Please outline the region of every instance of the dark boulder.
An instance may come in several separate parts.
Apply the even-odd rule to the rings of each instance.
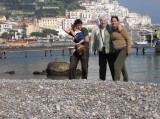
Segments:
[[[15,74],[15,71],[7,71],[9,72],[4,72],[10,74]]]
[[[53,62],[49,62],[47,67],[46,71],[48,75],[63,76],[68,76],[69,70],[69,63],[68,62],[54,61]],[[82,70],[78,69],[77,68],[76,73],[77,76],[81,75],[81,71]]]
[[[43,72],[35,71],[32,73],[35,75],[41,75],[42,73]]]
[[[47,75],[47,74],[46,70],[41,71],[43,72],[38,71],[34,71],[33,74],[36,75]]]

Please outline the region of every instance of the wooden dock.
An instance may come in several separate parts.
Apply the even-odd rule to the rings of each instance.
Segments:
[[[43,52],[44,50],[45,56],[46,58],[48,50],[50,52],[50,56],[52,56],[52,51],[58,51],[56,50],[62,51],[62,54],[63,56],[65,51],[69,51],[69,54],[71,54],[71,53],[74,48],[75,47],[67,47],[63,48],[48,48],[34,49],[31,50],[27,49],[22,50],[24,49],[0,49],[0,59],[4,58],[8,58],[6,57],[6,53],[12,52],[10,53],[17,52],[24,52],[25,54],[25,58],[27,58],[27,54],[31,52]]]
[[[141,45],[137,46],[132,46],[132,48],[136,48],[136,53],[138,56],[140,49],[143,55],[145,54],[145,50],[148,49],[160,49],[160,46],[146,46]]]
[[[0,59],[4,58],[8,58],[6,56],[6,54],[10,52],[12,53],[15,52],[13,53],[18,52],[24,52],[25,54],[25,58],[27,58],[27,54],[31,52],[42,52],[46,53],[44,54],[45,58],[47,56],[47,52],[51,53],[50,54],[50,56],[52,56],[52,52],[55,51],[60,50],[58,51],[62,51],[62,55],[64,55],[65,51],[66,51],[70,52],[68,53],[71,54],[73,49],[75,48],[73,47],[65,47],[63,48],[47,48],[33,49],[32,50],[28,49],[0,49]],[[145,50],[148,49],[160,49],[160,46],[153,46],[155,47],[147,46],[140,45],[138,46],[133,46],[131,47],[136,49],[136,54],[138,55],[140,51],[141,51],[143,55],[145,54]]]

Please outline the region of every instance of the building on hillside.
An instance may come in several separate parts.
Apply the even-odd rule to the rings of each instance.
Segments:
[[[42,17],[44,18],[40,18],[38,21],[38,26],[41,27],[51,29],[55,29],[56,27],[56,29],[60,27],[56,24],[58,24],[56,17]]]
[[[58,35],[60,36],[64,36],[65,32],[64,32],[63,28],[65,25],[64,26],[65,23],[64,22],[66,18],[65,16],[58,16],[56,17],[44,17],[38,20],[38,27],[44,29],[53,29],[59,32]]]
[[[65,16],[59,16],[55,17],[57,18],[57,20],[58,23],[56,24],[60,27],[56,30],[60,29],[63,29],[63,23],[66,18]]]
[[[151,18],[147,16],[143,16],[137,13],[129,13],[127,17],[125,18],[125,22],[131,27],[138,24],[142,26],[151,25]]]
[[[10,32],[8,31],[12,29],[12,24],[11,24],[4,22],[0,22],[0,35],[5,32]]]
[[[129,13],[127,17],[125,19],[126,24],[127,23],[129,27],[131,27],[135,25],[140,24],[139,18],[140,18],[138,14],[136,13]]]
[[[57,16],[59,17],[42,17],[42,18],[38,20],[38,26],[41,27],[51,29],[62,29],[63,24],[63,20],[64,21],[66,17],[61,17]]]
[[[26,22],[26,27],[27,25],[26,30],[26,35],[29,36],[31,36],[29,35],[33,32],[39,32],[40,31],[38,26],[37,26],[32,22]]]
[[[151,18],[148,16],[143,16],[139,14],[135,13],[130,13],[128,9],[122,6],[120,6],[117,0],[113,0],[114,1],[110,2],[111,0],[96,0],[98,1],[93,1],[79,2],[81,7],[82,6],[83,6],[87,9],[85,10],[77,10],[79,9],[72,11],[66,11],[66,16],[68,16],[70,18],[75,19],[80,18],[85,24],[88,23],[89,20],[98,20],[98,18],[100,14],[105,14],[108,18],[109,23],[112,15],[116,15],[118,16],[120,21],[122,24],[126,23],[130,26],[132,26],[134,24],[138,24],[147,25],[151,24]]]
[[[92,1],[84,1],[86,2],[82,1],[79,1],[80,6],[85,6],[83,7],[95,5],[96,2]]]
[[[142,16],[141,19],[141,24],[144,25],[151,25],[151,18],[148,16]]]
[[[17,40],[22,40],[23,30],[23,28],[22,27],[17,25],[13,25],[12,31],[13,29],[15,31],[14,36],[12,39]]]
[[[5,16],[0,16],[0,21],[6,21],[7,20]]]
[[[70,18],[66,18],[63,23],[63,29],[69,27],[71,27],[72,23],[73,24],[76,19]]]
[[[80,18],[82,17],[82,13],[85,13],[87,11],[85,10],[76,10],[72,11],[69,11],[69,18],[75,19]]]
[[[80,10],[68,11],[68,9],[66,12],[66,16],[72,19],[84,19],[91,20],[95,17],[93,17],[95,12],[93,11],[95,10],[90,11],[92,10]]]

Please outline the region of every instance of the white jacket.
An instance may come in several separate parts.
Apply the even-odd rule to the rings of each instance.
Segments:
[[[104,39],[102,39],[102,35],[100,29],[101,31],[101,27],[99,26],[93,30],[91,34],[91,47],[90,48],[91,52],[95,50],[95,49],[99,51],[100,53],[103,49],[104,46],[105,48],[105,53],[107,54],[111,52],[111,47],[112,47],[111,43],[112,45],[110,38],[110,26],[107,26],[105,30],[104,31]]]

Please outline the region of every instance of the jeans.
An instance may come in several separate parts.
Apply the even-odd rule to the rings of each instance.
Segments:
[[[114,73],[115,73],[114,77],[114,81],[116,81],[120,80],[120,78],[121,72],[122,72],[124,79],[123,80],[127,82],[128,80],[128,75],[125,64],[125,61],[127,57],[127,48],[125,47],[121,49],[116,49],[115,54],[116,58],[114,64]]]
[[[88,68],[89,54],[89,47],[85,47],[86,49],[84,53],[85,54],[79,55],[78,53],[74,52],[73,54],[70,58],[69,74],[69,79],[75,79],[76,77],[76,70],[79,60],[81,63],[82,77],[82,79],[87,79],[88,73]]]
[[[106,78],[107,65],[107,61],[110,69],[110,70],[112,78],[113,80],[114,78],[114,66],[115,54],[112,53],[106,54],[103,52],[99,52],[99,77],[101,80],[105,80]]]

